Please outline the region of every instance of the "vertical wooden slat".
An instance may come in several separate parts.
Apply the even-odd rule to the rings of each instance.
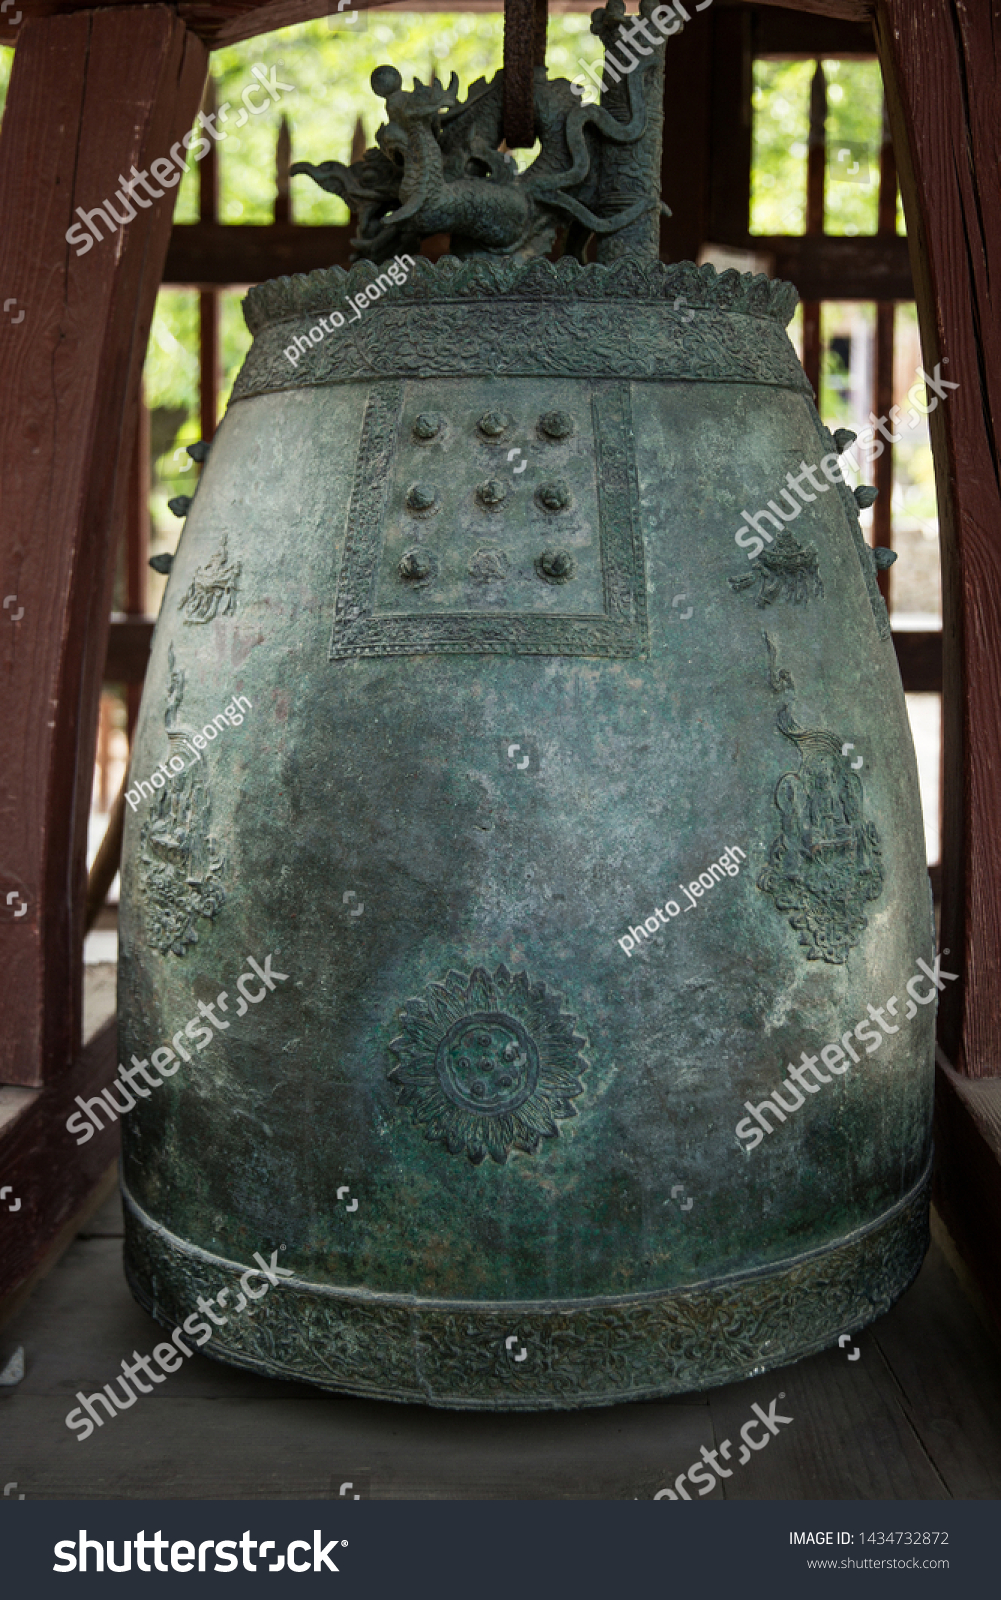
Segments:
[[[89,932],[103,906],[120,866],[124,821],[124,811],[127,774],[119,788],[109,814],[104,834],[88,876],[85,921],[85,933]]]
[[[533,47],[533,66],[545,66],[548,35],[548,0],[536,0],[534,16]]]
[[[823,235],[825,220],[826,134],[827,108],[826,80],[822,62],[817,60],[811,86],[807,173],[806,216],[805,233],[809,235]],[[803,366],[819,404],[822,343],[820,302],[804,301],[802,305],[803,345]]]
[[[217,425],[219,377],[219,313],[218,294],[213,291],[202,291],[199,296],[199,356],[200,432],[202,440],[211,442]],[[217,146],[213,140],[210,149],[203,157],[199,165],[199,217],[202,222],[218,223],[219,182]],[[203,106],[207,115],[214,113],[217,105],[214,81],[210,73],[206,84]]]
[[[17,922],[0,897],[0,964],[5,986],[4,1028],[0,1031],[0,1082],[37,1085],[68,1068],[79,1048],[87,832],[99,704],[113,587],[115,550],[123,524],[144,352],[171,228],[172,195],[165,193],[123,228],[81,254],[66,239],[77,205],[91,211],[119,189],[119,174],[165,156],[190,126],[204,82],[206,51],[168,7],[126,7],[22,21],[0,138],[0,281],[27,315],[0,343],[0,474],[6,495],[0,533],[0,578],[26,608],[23,623],[0,631],[0,883],[20,891],[29,909]]]
[[[752,14],[747,8],[705,13],[698,19],[694,13],[685,33],[695,33],[697,21],[707,24],[711,17],[712,41],[712,110],[710,120],[709,238],[711,242],[745,248],[750,219],[749,208],[752,148],[751,102],[753,77]],[[679,164],[698,158],[688,150],[684,138],[670,146],[665,138],[665,156]],[[668,43],[668,53],[674,45],[674,39]]]
[[[125,572],[126,584],[125,611],[128,616],[145,617],[147,607],[147,587],[150,534],[149,503],[151,484],[149,414],[140,390],[134,446],[128,482],[128,494],[125,527]],[[141,702],[142,684],[129,682],[126,689],[126,728],[130,749]]]
[[[660,257],[665,261],[696,260],[703,245],[708,241],[710,118],[714,77],[713,34],[708,17],[693,17],[693,22],[668,40],[665,55],[664,117],[661,170],[661,195],[673,214],[660,220]]]
[[[212,441],[217,424],[219,381],[219,334],[218,295],[212,291],[206,291],[199,294],[200,433],[203,441]]]
[[[291,135],[287,117],[282,113],[276,144],[275,171],[275,196],[273,208],[273,219],[276,224],[292,222],[290,175],[290,168],[292,161]]]
[[[944,1051],[958,1071],[976,1078],[1001,1074],[1001,692],[1001,209],[997,204],[1001,84],[998,44],[1001,10],[996,0],[973,6],[926,0],[916,10],[909,0],[877,0],[876,33],[905,207],[925,370],[958,384],[929,417],[937,483],[943,568],[943,698],[946,782],[942,874],[942,945],[951,952],[945,966],[960,975],[940,995],[939,1034]]]
[[[203,153],[197,167],[199,183],[199,217],[201,221],[218,222],[218,197],[219,191],[217,142],[209,137],[209,150]],[[210,73],[205,84],[201,110],[208,119],[216,113],[218,105],[214,79]]]
[[[97,782],[97,810],[106,816],[110,798],[108,776],[108,768],[110,757],[110,735],[111,729],[110,706],[110,694],[102,692],[99,704],[99,722],[96,758]]]
[[[877,418],[886,418],[889,431],[895,431],[888,415],[893,404],[894,358],[894,303],[880,302],[876,308],[873,392],[873,408]],[[880,435],[884,444],[884,451],[872,464],[873,483],[879,492],[872,513],[872,544],[892,548],[893,442]],[[878,573],[877,580],[880,591],[889,606],[890,600],[890,571],[885,570]]]
[[[888,416],[894,401],[894,302],[878,302],[876,313],[873,407],[877,418]],[[879,493],[873,508],[872,541],[874,545],[892,549],[893,442],[884,439],[885,449],[874,463],[874,484]],[[888,120],[884,104],[883,133],[880,155],[877,233],[883,235],[896,235],[897,175]],[[877,581],[888,608],[891,603],[892,571],[887,569],[878,574]],[[896,431],[889,422],[889,432]]]
[[[826,77],[822,61],[817,60],[811,82],[807,169],[807,185],[805,233],[813,235],[823,234],[825,225],[826,152],[828,107]]]

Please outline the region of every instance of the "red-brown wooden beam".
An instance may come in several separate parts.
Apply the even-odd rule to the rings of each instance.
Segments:
[[[692,13],[692,23],[670,40],[665,56],[664,116],[662,140],[661,195],[671,211],[671,217],[660,217],[660,258],[666,261],[697,260],[700,249],[708,239],[710,117],[713,83],[713,30],[708,18],[697,18]]]
[[[138,683],[141,687],[146,673],[155,619],[148,617],[140,619],[122,616],[112,619],[109,627],[104,679],[110,683]]]
[[[755,4],[802,12],[813,15],[853,22],[872,23],[875,9],[875,0],[755,0]],[[744,0],[717,0],[724,7],[735,4],[742,4]]]
[[[934,1138],[937,1158],[933,1192],[934,1203],[955,1243],[974,1270],[985,1299],[997,1325],[1001,1330],[1001,1231],[996,1224],[1001,1211],[1001,1078],[972,1078],[953,1071],[940,1051],[936,1071]]]
[[[331,0],[268,0],[263,5],[257,0],[227,0],[220,4],[199,3],[195,0],[183,0],[175,9],[191,32],[213,50],[266,33],[328,15],[334,8]],[[871,24],[876,0],[788,0],[756,0],[759,5],[801,12],[809,15],[860,24]],[[18,10],[24,18],[64,15],[95,8],[94,0],[19,0]],[[422,5],[416,0],[414,5],[407,4],[406,10],[448,10],[453,8],[453,0],[436,0],[433,5]],[[353,9],[359,11],[379,6],[387,0],[353,0]],[[740,5],[742,0],[716,0],[717,9],[722,10]],[[109,9],[117,9],[128,0],[110,0]],[[11,25],[9,43],[17,38],[17,28]],[[590,2],[573,7],[583,11],[591,10]],[[498,9],[498,5],[484,6],[478,3],[474,9]]]
[[[999,0],[958,7],[952,0],[924,0],[919,9],[906,0],[879,0],[876,33],[911,246],[925,369],[959,384],[929,417],[938,493],[943,569],[944,726],[946,781],[943,839],[942,945],[950,950],[948,969],[961,975],[941,996],[939,1039],[953,1067],[972,1078],[996,1076],[1001,1072],[1001,685],[1001,212],[997,202],[1001,85],[998,49],[1001,20]]]
[[[938,631],[915,631],[893,630],[891,638],[895,651],[905,693],[942,693],[942,634]]]
[[[6,1201],[0,1209],[0,1301],[24,1284],[55,1244],[71,1242],[64,1232],[120,1151],[120,1126],[106,1117],[102,1131],[80,1145],[66,1127],[66,1120],[79,1109],[75,1098],[93,1099],[116,1077],[116,1023],[112,1019],[98,1032],[66,1075],[39,1091],[8,1090],[6,1095],[30,1095],[9,1118],[0,1105],[0,1146],[5,1184],[9,1184],[21,1203],[18,1212],[10,1214]]]
[[[270,277],[305,273],[335,265],[348,268],[351,258],[351,240],[356,232],[356,225],[236,225],[199,223],[174,226],[164,268],[164,283],[194,286],[222,286],[259,283]]]
[[[662,258],[668,260],[692,259],[692,249],[710,241],[773,256],[775,276],[794,283],[804,299],[910,300],[914,298],[906,238],[819,236],[721,236],[720,231],[700,226],[699,217],[704,215],[699,157],[681,165],[665,144],[663,195],[676,215],[662,221]],[[215,286],[257,283],[271,277],[308,272],[333,265],[349,267],[355,226],[291,225],[187,224],[174,227],[164,269],[164,283]],[[670,104],[666,105],[666,125],[674,120]]]
[[[851,22],[872,24],[876,0],[755,0],[753,4],[801,12],[806,14]],[[745,0],[715,0],[721,9],[745,5]]]
[[[713,242],[773,256],[775,277],[793,282],[804,299],[866,300],[914,300],[914,293],[907,238],[885,236],[825,236],[752,235],[745,233],[723,237],[714,232]]]
[[[212,50],[285,27],[330,14],[334,7],[330,0],[267,0],[264,6],[257,0],[226,0],[218,5],[186,0],[175,8],[185,25]],[[788,11],[801,11],[808,16],[871,26],[876,0],[780,0],[755,0],[756,5]],[[93,0],[19,0],[18,12],[23,16],[68,16],[76,11],[99,10]],[[408,0],[353,0],[352,10],[363,11],[389,4],[393,11],[456,11],[456,0],[429,0],[411,5]],[[864,40],[849,38],[850,51],[844,45],[842,35],[826,36],[820,47],[826,56],[863,53]],[[466,11],[498,11],[497,0],[467,0]],[[714,11],[745,10],[744,0],[716,0]],[[592,0],[579,0],[567,10],[592,11]],[[13,43],[19,32],[13,25],[5,43]],[[110,9],[127,4],[129,0],[109,0]],[[768,47],[776,51],[775,35],[769,30]]]
[[[79,1052],[87,822],[117,542],[121,534],[147,336],[170,233],[172,193],[140,210],[128,227],[79,256],[65,238],[77,205],[91,211],[119,189],[119,174],[147,170],[191,127],[207,69],[207,52],[169,9],[156,5],[23,23],[0,136],[0,280],[26,316],[0,340],[0,466],[5,496],[0,559],[4,595],[16,591],[24,618],[0,627],[0,676],[7,701],[0,723],[0,960],[7,1000],[0,1038],[0,1082],[38,1085],[67,1070]]]
[[[871,18],[864,22],[853,22],[792,10],[792,0],[785,0],[791,9],[779,9],[770,5],[756,4],[753,13],[755,54],[760,56],[779,55],[785,58],[819,59],[873,58],[876,52]],[[715,0],[713,10],[722,16],[727,0]]]

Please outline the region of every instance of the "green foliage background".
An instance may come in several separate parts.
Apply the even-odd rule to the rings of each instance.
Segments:
[[[330,17],[291,27],[213,53],[211,60],[217,104],[231,103],[225,139],[218,143],[221,221],[233,224],[267,223],[272,219],[276,142],[282,115],[289,121],[294,159],[348,161],[358,120],[370,146],[385,109],[369,86],[374,67],[391,60],[406,78],[458,75],[460,95],[479,77],[491,77],[502,64],[502,14],[366,12],[352,23]],[[152,414],[154,469],[152,502],[153,549],[174,548],[178,525],[165,505],[172,495],[191,491],[196,473],[182,447],[198,438],[198,304],[194,292],[164,288],[158,297],[144,372],[146,398]],[[754,61],[751,232],[763,235],[803,232],[812,61]],[[882,84],[877,62],[824,60],[828,89],[828,173],[825,227],[830,234],[871,234],[876,230],[879,152],[882,136]],[[873,308],[825,303],[822,324],[825,346],[820,399],[821,415],[832,425],[860,425],[845,397],[845,371],[829,343],[835,333],[872,326]],[[896,449],[894,508],[928,526],[935,519],[935,490],[925,425]],[[581,61],[596,62],[602,55],[586,14],[550,17],[547,62],[551,75],[576,76]],[[251,342],[241,314],[242,289],[221,294],[221,410]],[[346,224],[347,206],[303,177],[292,182],[293,216],[300,223]],[[256,84],[255,63],[289,87],[238,130],[234,123],[244,90]],[[194,161],[176,193],[175,223],[197,220],[198,170]],[[5,98],[14,51],[0,47],[0,107]],[[914,307],[898,307],[898,326],[914,335]],[[155,610],[163,582],[151,574],[151,601]],[[847,178],[849,160],[860,162],[855,182]],[[519,166],[531,159],[530,152],[517,152]],[[898,202],[898,231],[904,231]]]
[[[815,62],[755,60],[752,97],[753,121],[751,232],[761,234],[802,233],[805,224],[807,142],[809,131],[810,91]],[[871,234],[876,231],[880,148],[882,141],[882,84],[878,62],[824,60],[828,105],[827,132],[828,173],[826,186],[825,231],[833,235]],[[854,179],[848,176],[850,161],[858,160],[860,169]],[[849,148],[851,157],[838,162],[838,152]],[[898,205],[898,231],[903,231],[902,213]]]

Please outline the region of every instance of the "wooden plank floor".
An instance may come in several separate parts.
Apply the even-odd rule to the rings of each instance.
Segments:
[[[699,1395],[579,1413],[488,1417],[334,1397],[301,1385],[257,1378],[194,1355],[178,1373],[82,1443],[64,1424],[78,1389],[90,1394],[112,1380],[123,1356],[150,1351],[164,1334],[132,1300],[121,1272],[121,1206],[116,1194],[90,1223],[0,1337],[0,1363],[21,1343],[27,1372],[14,1393],[0,1402],[0,1471],[28,1498],[330,1498],[350,1481],[348,1494],[385,1499],[648,1499],[698,1459],[699,1450],[732,1441],[724,1497],[749,1500],[1001,1498],[1001,1347],[982,1325],[938,1247],[934,1245],[916,1282],[892,1312],[857,1338],[858,1360],[848,1361],[853,1349],[831,1351],[745,1383]],[[738,1461],[740,1426],[779,1396],[777,1412],[792,1419],[742,1467]]]

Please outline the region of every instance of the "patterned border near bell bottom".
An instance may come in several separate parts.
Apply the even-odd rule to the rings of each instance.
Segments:
[[[285,1278],[256,1310],[240,1317],[204,1351],[232,1365],[355,1395],[443,1407],[490,1410],[571,1409],[655,1398],[743,1380],[825,1348],[843,1332],[856,1331],[884,1313],[916,1276],[928,1246],[929,1168],[904,1198],[872,1223],[836,1244],[769,1267],[675,1290],[554,1303],[433,1301],[332,1287]],[[222,1281],[237,1287],[243,1266],[190,1245],[159,1225],[140,1208],[123,1185],[126,1226],[126,1275],[135,1298],[166,1328],[178,1327],[202,1295],[214,1295]]]

